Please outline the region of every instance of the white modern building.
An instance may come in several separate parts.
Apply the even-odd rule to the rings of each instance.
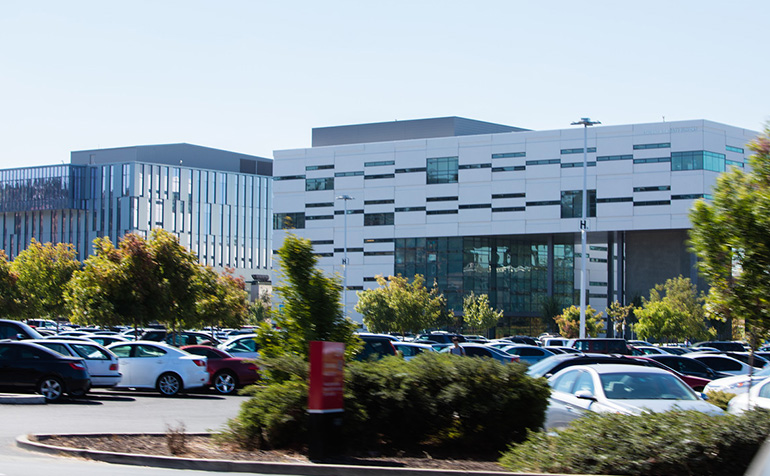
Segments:
[[[584,127],[535,131],[453,117],[313,129],[313,147],[274,152],[274,249],[280,248],[285,235],[286,217],[290,218],[294,233],[312,240],[323,270],[346,277],[345,301],[350,315],[360,320],[353,311],[356,291],[376,286],[375,276],[397,274],[409,277],[422,273],[430,284],[434,279],[456,313],[461,312],[463,296],[471,291],[489,294],[493,306],[503,310],[510,321],[539,315],[544,296],[555,296],[562,305],[579,304],[581,253],[589,253],[588,304],[601,311],[616,300],[626,304],[638,296],[647,296],[651,287],[677,275],[689,277],[706,289],[696,274],[694,256],[687,252],[688,212],[695,200],[708,197],[718,175],[728,167],[743,167],[749,152],[746,146],[758,133],[706,120],[591,127],[587,129],[588,250],[581,250],[580,228],[583,180]]]

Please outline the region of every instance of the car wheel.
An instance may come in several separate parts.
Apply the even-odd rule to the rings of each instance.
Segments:
[[[38,383],[38,392],[45,398],[46,402],[54,402],[60,399],[64,393],[64,386],[61,380],[56,377],[45,377]]]
[[[223,371],[216,374],[213,379],[213,385],[215,390],[219,393],[225,395],[232,394],[235,390],[237,386],[237,380],[234,374],[227,371]]]
[[[180,378],[175,374],[171,373],[166,373],[161,375],[158,379],[156,387],[159,392],[164,396],[172,396],[177,395],[182,388],[182,382]]]

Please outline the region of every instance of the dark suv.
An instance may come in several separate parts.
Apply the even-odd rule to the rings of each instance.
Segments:
[[[356,335],[364,342],[364,346],[360,353],[356,355],[356,360],[371,360],[378,359],[383,357],[396,355],[396,350],[393,344],[393,340],[390,336],[373,334],[365,334],[361,333]]]
[[[612,354],[631,355],[632,351],[625,339],[605,338],[586,338],[584,339],[575,339],[570,341],[569,345],[574,348],[582,352],[598,353],[605,354]]]
[[[424,334],[419,334],[414,340],[415,343],[427,343],[450,344],[453,342],[453,338],[457,338],[459,342],[467,342],[466,338],[462,335],[458,334],[443,332],[436,332],[432,333]]]
[[[0,319],[0,340],[6,339],[15,340],[42,339],[43,337],[40,333],[23,322],[12,320]]]

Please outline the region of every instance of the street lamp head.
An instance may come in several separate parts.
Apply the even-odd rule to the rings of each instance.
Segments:
[[[336,199],[343,200],[351,200],[354,198],[350,196],[345,194],[346,195],[340,195],[335,197]]]
[[[586,127],[594,125],[601,124],[601,122],[599,121],[593,121],[589,118],[581,118],[581,120],[576,122],[572,122],[571,125],[583,125]]]

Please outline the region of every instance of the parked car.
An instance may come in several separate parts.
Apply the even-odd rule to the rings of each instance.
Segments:
[[[0,386],[14,392],[29,391],[36,392],[42,395],[47,402],[56,402],[65,394],[76,396],[84,395],[90,389],[91,381],[83,359],[63,355],[29,341],[2,341],[0,345]]]
[[[704,363],[696,359],[691,358],[686,355],[676,356],[678,355],[661,355],[647,355],[651,359],[657,361],[683,374],[712,380],[729,376],[730,374],[719,372],[713,369]]]
[[[142,335],[141,340],[149,341],[164,342],[173,346],[194,345],[207,345],[216,347],[222,343],[208,333],[196,331],[178,331],[174,333],[169,332],[164,329],[152,329],[147,331]]]
[[[464,342],[459,344],[464,350],[466,356],[471,357],[490,358],[498,361],[502,363],[515,363],[520,361],[519,355],[513,355],[498,349],[483,344],[467,343]],[[440,352],[448,354],[453,346],[451,345],[441,349]]]
[[[552,346],[563,347],[567,345],[568,339],[564,338],[545,338],[541,340],[544,347],[554,347]]]
[[[662,412],[674,409],[693,410],[715,415],[724,413],[721,409],[705,401],[685,383],[671,373],[661,369],[637,366],[608,364],[576,366],[565,369],[552,376],[549,381],[552,391],[546,416],[545,429],[561,428],[566,426],[572,421],[590,412],[638,415],[646,411],[653,412]]]
[[[624,339],[608,338],[587,338],[583,339],[574,339],[569,341],[569,346],[584,352],[610,354],[631,355],[632,351],[630,347]]]
[[[544,377],[548,378],[565,368],[578,365],[601,364],[625,364],[629,360],[622,356],[605,354],[588,354],[580,353],[578,354],[558,354],[547,358],[529,367],[527,370],[528,375],[535,378]]]
[[[704,378],[693,376],[683,374],[669,367],[664,364],[650,358],[649,354],[644,356],[627,356],[628,359],[642,362],[646,366],[659,368],[670,372],[686,383],[687,385],[697,392],[703,392],[705,387],[711,380]]]
[[[555,354],[555,353],[540,347],[522,344],[512,344],[499,349],[509,354],[519,356],[521,362],[530,365],[540,361]]]
[[[393,342],[393,346],[395,347],[396,351],[401,353],[401,354],[405,360],[410,360],[415,357],[425,352],[435,352],[434,348],[428,344],[421,344],[413,342]]]
[[[187,390],[207,385],[209,380],[206,357],[193,355],[163,343],[148,341],[136,341],[111,344],[107,348],[119,358],[119,363],[122,374],[122,378],[118,388],[155,389],[164,396],[172,396]]]
[[[457,338],[461,343],[465,341],[465,337],[459,334],[444,332],[432,332],[425,334],[419,334],[415,337],[414,342],[419,343],[431,343],[450,344],[453,342],[453,338]]]
[[[30,341],[66,356],[71,356],[83,359],[91,379],[91,388],[105,388],[117,386],[121,379],[121,375],[117,356],[107,349],[95,342],[84,342],[65,340],[44,339]]]
[[[354,357],[358,360],[365,360],[378,359],[387,356],[392,356],[396,355],[396,351],[394,344],[399,341],[391,339],[394,336],[373,334],[362,333],[357,335],[364,343],[362,350]]]
[[[532,337],[528,336],[522,336],[516,335],[518,336],[509,336],[501,338],[500,340],[508,341],[508,342],[516,344],[522,344],[534,346],[539,346],[540,342],[536,339]]]
[[[259,378],[258,369],[256,365],[246,359],[233,356],[222,350],[206,346],[191,345],[181,347],[182,350],[191,354],[207,357],[207,368],[210,378],[209,384],[219,393],[225,395],[234,393],[239,388],[255,383]]]
[[[761,369],[765,367],[768,363],[767,359],[761,356],[756,354],[752,355],[750,352],[732,352],[728,351],[723,353],[726,355],[732,357],[757,369]]]
[[[738,395],[749,391],[749,387],[753,387],[770,376],[770,366],[758,371],[751,376],[747,375],[740,375],[730,376],[713,380],[708,384],[704,390],[705,392],[716,391],[731,393]]]
[[[6,339],[15,340],[38,339],[42,338],[42,335],[30,326],[22,322],[13,320],[0,319],[0,340]]]
[[[577,354],[582,353],[579,351],[571,347],[561,346],[544,346],[543,348],[550,351],[555,354],[566,354],[564,353],[573,354]]]
[[[693,345],[695,351],[699,350],[704,347],[714,348],[720,351],[725,352],[745,352],[746,350],[743,343],[736,341],[706,341],[704,342],[699,342]]]
[[[748,365],[735,358],[720,354],[694,352],[686,355],[689,357],[698,360],[716,371],[734,375],[746,375],[751,373],[751,367]]]
[[[654,346],[632,346],[632,355],[642,355],[663,354],[670,354],[667,349]]]
[[[770,409],[770,379],[765,379],[752,386],[750,390],[739,394],[729,401],[727,411],[733,414],[739,414],[754,408],[759,408]]]
[[[236,357],[254,359],[259,358],[259,348],[255,340],[256,334],[242,334],[232,338],[217,346],[217,348],[226,352]]]
[[[108,335],[91,334],[83,336],[83,337],[95,342],[105,347],[116,342],[129,342],[129,339],[120,335]]]

